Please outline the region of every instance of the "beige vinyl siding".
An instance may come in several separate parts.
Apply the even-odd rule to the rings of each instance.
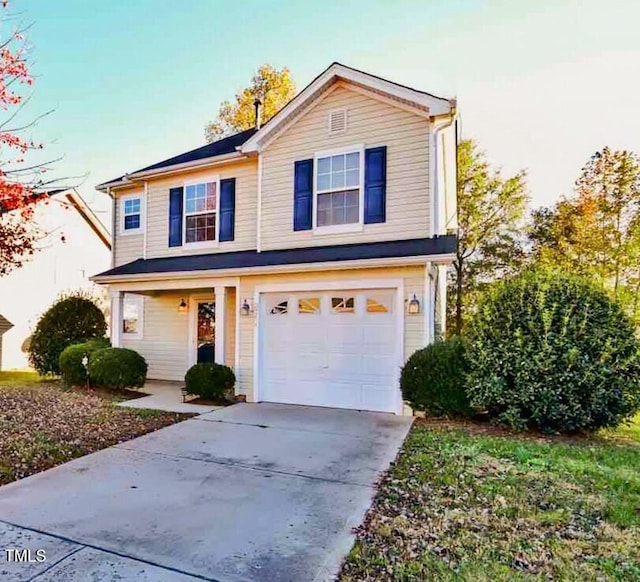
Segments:
[[[127,338],[126,334],[122,334],[122,346],[138,351],[146,360],[149,366],[148,373],[148,379],[156,379],[182,381],[188,367],[188,351],[189,317],[188,313],[180,313],[177,308],[181,299],[186,296],[181,292],[174,293],[164,293],[154,296],[144,296],[143,335],[140,339]]]
[[[239,163],[231,163],[217,168],[188,172],[168,178],[157,179],[148,182],[147,227],[147,258],[236,251],[255,249],[257,236],[256,224],[257,202],[257,160],[249,160]],[[217,175],[221,179],[236,178],[235,232],[233,241],[212,244],[206,247],[185,245],[177,247],[168,247],[169,192],[171,188],[183,186],[186,182],[205,181]]]
[[[236,320],[236,293],[235,288],[226,288],[226,295],[225,322],[225,364],[235,369],[235,354]]]
[[[270,144],[263,151],[262,201],[262,223],[261,232],[262,250],[427,237],[429,233],[429,211],[428,178],[429,164],[428,141],[429,121],[424,117],[340,85],[331,90]],[[338,234],[319,234],[310,230],[293,232],[293,182],[295,161],[311,158],[318,152],[360,144],[366,148],[387,145],[387,202],[385,223],[364,225],[363,231]],[[330,110],[344,107],[347,111],[347,132],[337,135],[328,135],[328,117]]]
[[[115,223],[114,246],[113,250],[114,256],[114,265],[117,266],[131,262],[143,257],[144,234],[122,234],[122,213],[121,202],[122,198],[134,195],[139,195],[142,200],[142,206],[144,209],[144,190],[140,188],[117,191],[115,205]]]
[[[405,315],[404,336],[404,356],[405,360],[416,350],[424,346],[424,267],[401,267],[393,268],[364,269],[276,275],[265,275],[240,277],[240,298],[254,299],[255,286],[275,283],[318,282],[317,290],[323,290],[322,283],[344,280],[362,280],[364,285],[368,279],[402,279],[404,283],[404,294],[406,299],[415,293],[423,307],[420,314],[412,315]],[[253,398],[254,361],[256,332],[256,312],[251,315],[240,317],[240,368],[237,372],[237,392],[246,396],[250,402]]]

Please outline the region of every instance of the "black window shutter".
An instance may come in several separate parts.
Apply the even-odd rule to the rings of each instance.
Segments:
[[[365,182],[364,205],[364,224],[386,222],[386,146],[380,147],[372,148],[365,150]]]
[[[220,193],[219,216],[220,223],[219,228],[219,242],[234,241],[235,207],[235,192],[236,178],[229,179],[224,179],[220,181]]]
[[[296,161],[294,168],[294,188],[293,227],[294,231],[307,230],[312,229],[313,205],[313,158],[308,160]]]
[[[169,247],[182,246],[183,214],[183,188],[181,187],[170,189],[169,214],[169,238],[168,243]]]

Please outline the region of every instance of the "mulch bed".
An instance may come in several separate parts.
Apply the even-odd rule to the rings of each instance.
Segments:
[[[116,402],[145,395],[134,391],[117,392],[80,388],[64,389],[57,383],[45,383],[6,386],[0,384],[0,485],[25,477],[70,460],[131,439],[189,418],[194,415],[158,411],[129,409],[116,406]]]

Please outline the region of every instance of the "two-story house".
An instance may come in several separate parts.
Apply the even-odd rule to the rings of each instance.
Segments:
[[[112,300],[112,344],[135,349],[146,358],[152,379],[182,380],[189,366],[201,361],[216,361],[232,366],[237,377],[236,391],[248,401],[267,401],[402,413],[402,400],[398,384],[400,368],[411,353],[432,341],[445,327],[446,269],[456,250],[456,202],[456,102],[403,86],[334,62],[267,123],[166,160],[97,186],[113,198],[113,268],[92,278],[109,286]]]

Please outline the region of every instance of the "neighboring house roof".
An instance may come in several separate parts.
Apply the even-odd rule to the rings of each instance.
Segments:
[[[112,241],[110,233],[76,190],[73,188],[64,192],[65,197],[70,205],[76,210],[91,229],[109,251],[112,247]]]
[[[325,246],[256,252],[256,250],[136,260],[101,273],[91,278],[93,280],[119,276],[215,270],[329,262],[449,254],[456,251],[456,235],[445,235],[440,237],[380,242]]]
[[[76,210],[91,229],[106,247],[110,251],[112,247],[111,236],[109,232],[75,188],[59,188],[55,189],[45,189],[32,194],[35,199],[45,196],[51,197],[64,194],[68,204]]]
[[[402,85],[362,71],[334,62],[279,111],[268,123],[264,123],[260,129],[252,128],[170,158],[98,185],[97,190],[106,191],[109,187],[125,186],[135,179],[141,179],[155,174],[189,168],[224,159],[242,158],[244,154],[255,152],[294,116],[334,82],[342,80],[394,99],[399,103],[409,104],[431,116],[450,115],[455,109],[457,101],[440,97]]]
[[[10,330],[13,326],[13,324],[6,319],[6,318],[1,315],[0,316],[0,336],[1,336],[6,332]]]

